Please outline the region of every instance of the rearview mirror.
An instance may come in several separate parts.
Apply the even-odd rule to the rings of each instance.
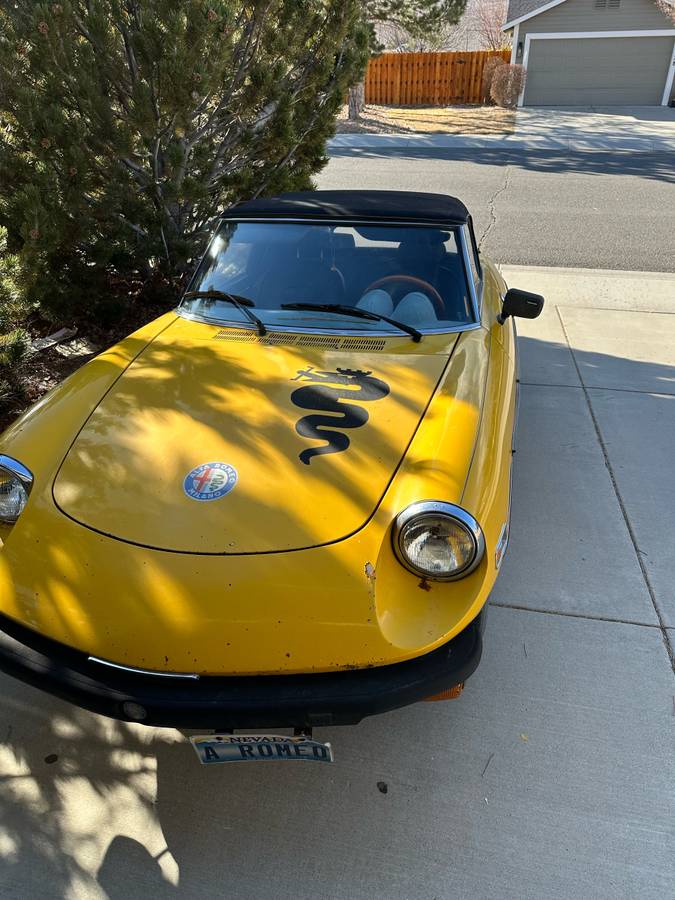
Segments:
[[[544,302],[543,296],[537,294],[514,288],[508,290],[504,297],[502,308],[502,312],[498,315],[497,320],[502,325],[509,316],[528,318],[533,319],[539,316],[543,308]]]

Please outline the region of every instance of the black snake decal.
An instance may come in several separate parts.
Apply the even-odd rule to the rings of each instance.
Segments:
[[[324,441],[322,445],[305,449],[298,456],[305,465],[309,465],[313,456],[344,451],[349,447],[350,439],[344,432],[335,429],[359,428],[369,420],[368,412],[358,404],[341,402],[346,400],[371,401],[381,399],[389,394],[390,388],[384,381],[372,376],[372,372],[339,368],[334,372],[314,371],[313,366],[299,371],[293,381],[304,379],[312,382],[293,391],[290,400],[301,409],[327,411],[333,415],[318,414],[305,416],[296,423],[296,430],[302,437]]]

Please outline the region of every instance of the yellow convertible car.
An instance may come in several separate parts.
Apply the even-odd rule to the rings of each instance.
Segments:
[[[195,741],[201,760],[330,757],[323,745],[310,739],[311,727],[356,723],[366,716],[418,701],[456,695],[479,662],[487,601],[508,543],[512,440],[516,411],[516,343],[512,316],[537,317],[543,298],[507,288],[497,269],[478,252],[470,215],[457,198],[425,193],[343,191],[298,193],[245,202],[226,211],[179,306],[88,363],[32,408],[0,437],[0,669],[89,710],[117,718],[218,734]],[[259,732],[277,726],[296,730],[293,740]],[[234,740],[237,730],[255,728],[256,736]]]

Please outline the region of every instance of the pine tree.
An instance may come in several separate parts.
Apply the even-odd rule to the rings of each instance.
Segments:
[[[466,5],[466,0],[366,0],[362,4],[362,10],[370,23],[386,23],[394,25],[405,31],[413,38],[421,38],[434,33],[443,26],[456,23],[461,16]]]
[[[325,161],[324,148],[348,85],[365,69],[369,37],[356,0],[67,0],[55,3],[14,0],[0,8],[0,226],[7,229],[7,253],[18,254],[26,298],[58,313],[92,303],[113,281],[138,275],[174,281],[184,272],[222,208],[240,197],[307,187]]]

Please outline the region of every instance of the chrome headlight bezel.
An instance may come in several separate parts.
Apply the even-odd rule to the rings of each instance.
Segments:
[[[27,501],[33,485],[34,479],[32,472],[24,465],[17,460],[4,454],[0,454],[0,471],[8,474],[19,482],[25,492]],[[0,512],[0,523],[7,525],[14,525],[18,520],[25,507],[25,502],[24,505],[18,514],[14,517],[3,516]]]
[[[480,525],[472,515],[462,508],[454,504],[442,501],[420,501],[410,505],[396,517],[392,531],[392,543],[395,554],[400,563],[412,573],[428,580],[448,582],[458,580],[471,574],[481,562],[485,553],[485,539]],[[470,538],[473,544],[473,554],[469,561],[459,569],[447,574],[425,571],[410,560],[403,546],[402,540],[405,536],[405,528],[413,523],[430,516],[445,517],[454,521]]]

